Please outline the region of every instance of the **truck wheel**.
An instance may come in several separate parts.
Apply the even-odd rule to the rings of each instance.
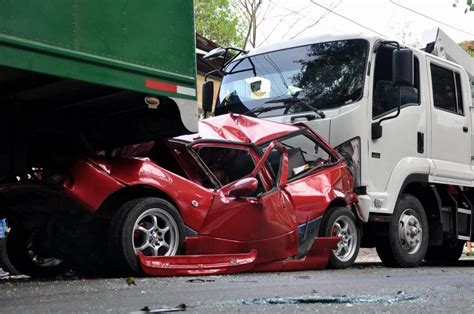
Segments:
[[[117,213],[111,223],[109,231],[109,236],[111,243],[111,255],[115,262],[118,262],[120,270],[128,273],[141,274],[141,268],[138,261],[137,254],[141,251],[144,255],[151,256],[170,256],[178,254],[183,246],[185,233],[184,224],[180,215],[176,208],[166,200],[158,198],[144,198],[130,201],[124,204]]]
[[[35,253],[33,248],[35,239],[33,234],[26,231],[20,226],[13,226],[7,237],[5,245],[8,259],[12,266],[19,273],[33,277],[49,277],[56,276],[63,273],[66,269],[64,261],[53,257],[42,257]]]
[[[464,241],[457,241],[445,240],[441,246],[433,246],[428,248],[425,258],[426,261],[453,262],[458,261],[462,254],[464,245]]]
[[[414,267],[419,265],[425,256],[428,248],[429,238],[428,223],[426,215],[422,205],[417,198],[409,194],[403,194],[398,201],[393,214],[392,221],[389,225],[388,237],[377,238],[376,247],[377,253],[385,266],[394,267]]]
[[[354,213],[349,209],[345,207],[336,207],[327,213],[323,218],[320,231],[320,236],[338,236],[342,238],[337,247],[331,254],[329,258],[328,267],[337,269],[341,269],[349,267],[353,264],[358,254],[360,246],[360,230],[357,225]]]

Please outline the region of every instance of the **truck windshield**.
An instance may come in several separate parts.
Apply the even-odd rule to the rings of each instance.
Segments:
[[[220,90],[218,103],[215,111],[217,115],[231,112],[247,114],[260,117],[283,115],[307,111],[335,108],[356,101],[361,98],[362,94],[368,47],[368,42],[360,39],[326,42],[271,52],[244,58],[235,61],[228,65]]]

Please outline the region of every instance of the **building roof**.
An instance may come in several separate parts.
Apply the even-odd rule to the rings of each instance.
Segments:
[[[212,41],[197,33],[196,34],[196,55],[197,69],[198,73],[205,74],[213,70],[221,68],[222,63],[222,59],[208,60],[204,60],[203,57],[206,53],[220,46],[216,43]],[[214,76],[220,77],[221,75],[219,73],[215,73]]]

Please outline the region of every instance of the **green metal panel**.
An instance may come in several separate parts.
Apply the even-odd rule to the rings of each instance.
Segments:
[[[195,97],[148,89],[145,85],[146,78],[196,89],[195,66],[195,39],[192,0],[8,0],[0,0],[0,64],[8,66],[123,88],[146,92],[194,99]]]

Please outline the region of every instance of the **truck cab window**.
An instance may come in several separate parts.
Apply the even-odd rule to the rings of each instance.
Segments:
[[[220,90],[215,113],[219,115],[229,112],[249,114],[260,118],[292,114],[311,111],[315,108],[322,110],[336,108],[358,101],[362,97],[368,49],[368,44],[366,40],[352,39],[318,43],[253,55],[235,61],[228,65]]]
[[[392,53],[394,48],[381,46],[378,51],[376,59],[374,75],[373,96],[373,106],[372,117],[377,118],[383,115],[396,110],[398,106],[398,87],[394,87],[391,82],[392,74]],[[419,104],[419,61],[415,56],[414,61],[414,86],[401,86],[401,106],[412,104]]]
[[[435,108],[445,110],[454,113],[464,115],[461,86],[460,82],[461,82],[459,73],[451,71],[451,70],[431,64],[432,89],[433,93],[433,103]]]

